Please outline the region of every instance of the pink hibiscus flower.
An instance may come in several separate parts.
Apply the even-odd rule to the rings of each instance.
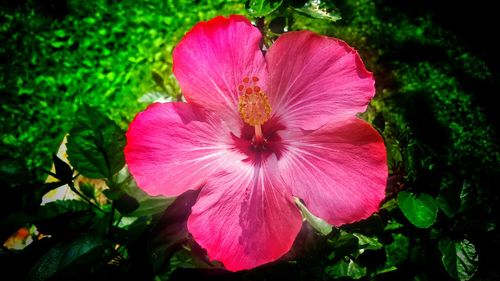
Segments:
[[[219,17],[198,24],[188,33],[174,50],[174,73],[188,102],[155,103],[136,116],[127,133],[126,160],[130,170],[140,187],[150,195],[177,196],[190,189],[201,189],[188,221],[188,229],[194,238],[207,252],[210,259],[222,262],[227,269],[233,271],[248,269],[276,260],[289,251],[302,225],[302,218],[293,197],[300,198],[311,212],[331,224],[337,226],[367,218],[377,210],[385,194],[387,171],[385,147],[382,138],[369,124],[354,116],[364,110],[375,93],[373,76],[366,69],[357,52],[343,41],[315,34],[308,31],[291,32],[281,35],[265,54],[259,47],[262,37],[258,29],[242,16],[227,17]]]

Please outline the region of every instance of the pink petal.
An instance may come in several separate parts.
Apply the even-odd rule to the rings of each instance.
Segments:
[[[271,155],[260,164],[259,156],[252,158],[253,162],[229,171],[224,172],[211,179],[201,191],[198,201],[192,208],[192,213],[188,221],[188,229],[198,243],[207,250],[210,259],[222,262],[227,269],[233,271],[248,269],[276,260],[289,251],[300,229],[302,220],[299,212],[292,199],[291,195],[279,180],[276,169],[277,165],[275,156]]]
[[[281,173],[288,186],[291,186],[293,195],[302,199],[311,212],[331,224],[337,226],[365,219],[378,210],[380,203],[385,196],[386,183],[388,174],[386,160],[386,153],[383,139],[369,124],[355,117],[342,123],[336,122],[329,123],[320,129],[308,134],[298,133],[293,136],[290,134],[284,137],[290,141],[287,154],[279,161]]]
[[[259,47],[261,39],[261,33],[245,17],[232,15],[228,18],[220,16],[206,22],[200,22],[189,32],[185,36],[175,49],[173,54],[174,66],[174,73],[185,97],[188,102],[193,103],[220,114],[227,114],[231,117],[224,116],[224,120],[232,119],[241,122],[238,112],[238,86],[242,84],[244,77],[259,77],[264,83],[267,76],[264,61],[264,57]]]
[[[213,172],[218,170],[227,161],[239,161],[243,157],[230,152],[228,144],[232,142],[230,131],[224,123],[214,116],[209,114],[186,103],[154,103],[143,112],[139,113],[131,124],[127,133],[127,144],[125,148],[125,157],[130,171],[141,188],[151,195],[177,196],[187,190],[199,188]]]
[[[316,129],[331,120],[339,120],[354,116],[357,112],[364,112],[368,103],[375,93],[373,74],[367,71],[358,53],[343,41],[315,34],[309,31],[288,32],[277,39],[266,55],[270,75],[268,87],[269,96],[274,113],[281,118],[287,127],[298,127],[309,130]]]

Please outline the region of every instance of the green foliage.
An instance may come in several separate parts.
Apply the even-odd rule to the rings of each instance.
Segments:
[[[78,112],[75,123],[69,133],[67,147],[67,152],[71,163],[80,173],[90,178],[107,178],[118,172],[124,166],[125,162],[123,150],[125,146],[125,137],[124,133],[118,125],[94,108],[88,106],[84,106]]]
[[[325,1],[309,0],[301,7],[295,7],[294,9],[297,11],[313,18],[331,21],[332,22],[338,21],[338,20],[342,19],[340,13],[332,3],[331,1]]]
[[[448,238],[444,238],[439,241],[439,246],[442,256],[442,261],[448,273],[455,278],[462,281],[467,281],[474,275],[477,270],[478,264],[478,255],[474,246],[471,242],[465,239],[461,241],[453,241]]]
[[[71,242],[62,242],[56,245],[43,255],[33,267],[29,274],[29,280],[37,281],[50,280],[53,278],[58,278],[78,277],[83,268],[84,272],[94,270],[103,264],[97,264],[94,262],[111,252],[110,245],[104,240],[99,237],[83,236]]]
[[[254,17],[263,17],[270,14],[276,10],[282,5],[283,1],[284,0],[247,0],[246,3],[246,7],[250,15]]]
[[[435,199],[431,196],[427,194],[423,193],[416,195],[406,191],[403,191],[398,194],[398,204],[401,210],[405,216],[411,223],[420,228],[427,228],[431,226],[436,221],[438,208]]]

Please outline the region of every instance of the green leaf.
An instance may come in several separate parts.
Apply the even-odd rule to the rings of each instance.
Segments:
[[[399,193],[397,198],[399,207],[405,216],[411,223],[417,227],[422,228],[427,228],[431,226],[435,221],[437,217],[437,204],[435,199],[431,196],[427,194],[423,193],[416,195],[407,191],[403,191]]]
[[[330,1],[314,0],[310,0],[305,3],[303,7],[297,8],[293,8],[297,11],[307,16],[314,18],[332,21],[333,22],[340,20],[342,18],[338,10]]]
[[[125,144],[125,138],[124,133],[118,125],[100,112],[95,108],[85,105],[77,115],[77,117],[68,137],[67,150],[69,159],[73,167],[79,172],[89,178],[109,178],[120,170],[125,164],[123,151]]]
[[[313,215],[300,200],[301,199],[295,198],[295,202],[299,208],[302,214],[302,215],[309,223],[314,229],[323,235],[328,235],[332,230],[332,226],[323,220]]]
[[[158,86],[165,91],[167,91],[166,89],[164,80],[161,74],[155,70],[152,70],[152,77],[156,85]]]
[[[94,199],[95,197],[95,188],[93,184],[85,182],[80,182],[79,187],[79,188],[83,195],[84,195],[88,198]]]
[[[135,210],[139,207],[139,203],[138,202],[135,198],[130,196],[127,194],[123,194],[118,200],[114,201],[114,203],[118,211],[122,214],[129,214]]]
[[[388,268],[395,266],[407,260],[409,255],[409,238],[399,233],[393,233],[392,236],[394,240],[391,244],[385,246],[386,255],[387,259],[386,266]]]
[[[110,249],[110,245],[104,240],[98,237],[85,236],[69,243],[60,243],[56,245],[43,255],[33,267],[29,274],[30,280],[37,281],[41,281],[49,279],[56,276],[60,278],[63,276],[76,276],[83,271],[88,272],[91,270],[87,267],[95,267],[102,263],[103,258]]]
[[[53,235],[58,234],[66,234],[72,232],[77,232],[82,230],[86,226],[88,222],[92,220],[96,221],[95,217],[96,215],[88,204],[83,201],[75,200],[58,200],[56,201],[50,202],[44,205],[40,206],[35,223],[40,232]]]
[[[332,238],[327,241],[332,245],[333,252],[328,256],[328,260],[337,261],[344,257],[354,253],[358,251],[359,239],[355,236],[345,231],[341,230]]]
[[[67,183],[72,182],[73,172],[70,166],[65,162],[59,158],[58,158],[56,154],[53,154],[53,161],[56,173],[57,179],[58,179],[62,182]]]
[[[437,198],[436,199],[439,207],[447,216],[451,218],[452,217],[459,211],[461,203],[460,200],[459,191],[454,191],[454,190],[450,188],[446,188],[441,190]]]
[[[41,206],[38,214],[39,218],[44,219],[48,219],[53,218],[60,215],[69,213],[74,212],[87,211],[91,207],[83,201],[77,200],[55,200],[57,201],[50,202],[46,204]]]
[[[325,273],[327,273],[330,277],[334,278],[345,277],[349,277],[353,279],[360,279],[365,276],[366,276],[367,272],[366,268],[362,267],[350,259],[348,263],[342,260],[336,264],[332,266],[329,266],[325,268]]]
[[[246,8],[251,16],[256,17],[262,17],[270,14],[276,10],[282,5],[283,1],[284,0],[247,0],[246,3]]]
[[[101,192],[110,200],[118,200],[124,194],[123,191],[114,189],[106,189]]]
[[[353,233],[354,236],[358,238],[358,242],[360,247],[360,249],[373,250],[377,250],[382,248],[383,246],[383,244],[379,242],[377,238],[375,237],[370,237],[357,233]]]
[[[176,198],[167,198],[160,196],[157,197],[151,197],[142,199],[142,201],[139,201],[139,205],[137,209],[131,213],[127,214],[127,216],[134,216],[138,217],[143,216],[149,216],[160,213],[164,212],[167,208]]]
[[[442,261],[445,268],[450,275],[454,278],[462,281],[466,281],[472,278],[476,271],[477,271],[479,259],[474,245],[469,241],[465,239],[460,241],[453,241],[448,238],[445,238],[439,241],[439,249],[442,255]]]

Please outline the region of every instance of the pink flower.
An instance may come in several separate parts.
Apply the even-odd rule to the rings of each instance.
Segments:
[[[384,195],[387,177],[386,153],[382,138],[369,124],[354,116],[364,110],[375,93],[373,75],[367,71],[357,52],[341,40],[318,35],[308,31],[290,32],[280,36],[264,55],[260,48],[261,33],[243,16],[226,17],[219,17],[197,24],[176,47],[173,55],[174,71],[187,102],[155,103],[136,116],[127,133],[126,160],[130,170],[140,187],[150,195],[177,196],[190,189],[202,189],[188,220],[188,229],[194,238],[207,252],[210,258],[222,262],[227,269],[234,271],[252,268],[276,260],[289,251],[301,227],[302,218],[293,198],[299,197],[312,213],[336,226],[365,219],[377,210]]]

